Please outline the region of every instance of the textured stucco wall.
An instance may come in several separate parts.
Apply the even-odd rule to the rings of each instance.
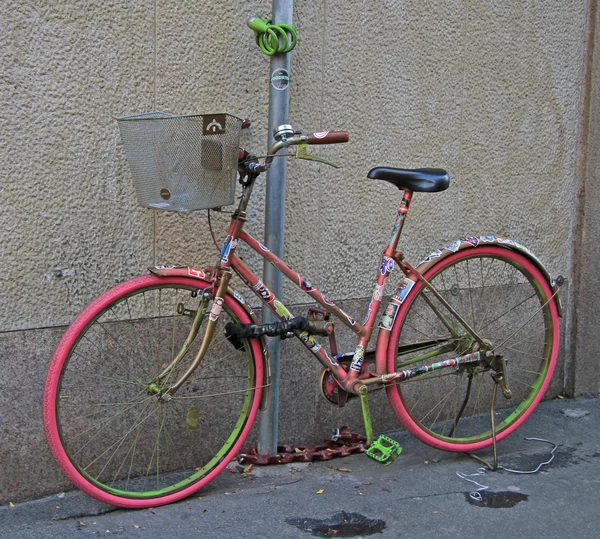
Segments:
[[[342,172],[305,162],[289,162],[285,253],[291,265],[334,299],[363,298],[370,294],[379,254],[390,234],[399,194],[393,186],[364,179],[369,168],[378,165],[406,167],[441,166],[453,175],[449,192],[415,196],[403,243],[407,256],[415,262],[451,239],[470,234],[505,233],[527,245],[545,261],[552,273],[567,275],[571,253],[570,212],[574,188],[587,3],[583,0],[510,0],[486,2],[475,0],[331,1],[295,2],[294,20],[301,38],[292,56],[291,119],[295,127],[308,130],[349,129],[351,143],[317,151],[344,165]],[[186,215],[160,214],[137,207],[114,116],[157,109],[175,112],[228,112],[253,119],[252,130],[242,135],[242,146],[260,153],[266,142],[268,60],[259,52],[245,23],[251,15],[268,15],[271,2],[217,2],[122,0],[106,3],[20,1],[0,3],[0,202],[0,362],[12,368],[2,372],[0,404],[12,414],[0,414],[1,448],[0,498],[30,496],[55,489],[56,473],[36,482],[22,475],[26,462],[49,457],[42,441],[39,403],[43,371],[63,327],[99,292],[155,263],[188,263],[202,267],[214,260],[204,212]],[[250,210],[251,232],[262,238],[264,184],[260,184]],[[292,303],[304,302],[303,296],[286,287],[285,299]],[[312,385],[297,390],[319,400]],[[217,215],[217,230],[223,230],[226,218]],[[318,410],[310,407],[308,425]]]

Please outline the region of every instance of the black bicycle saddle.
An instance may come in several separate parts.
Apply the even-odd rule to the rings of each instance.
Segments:
[[[391,183],[400,189],[407,189],[418,192],[438,192],[446,190],[449,186],[450,180],[449,174],[445,170],[437,168],[405,169],[401,169],[386,167],[377,167],[370,170],[368,174],[368,178],[382,180]]]

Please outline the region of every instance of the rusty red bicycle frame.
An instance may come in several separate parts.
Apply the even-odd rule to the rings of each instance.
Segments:
[[[372,335],[384,295],[386,284],[397,263],[406,274],[407,270],[402,263],[403,256],[397,249],[404,222],[410,206],[412,191],[404,190],[401,202],[396,217],[391,239],[381,256],[375,286],[365,319],[362,324],[355,320],[303,277],[249,234],[243,231],[244,218],[237,211],[232,217],[220,256],[220,271],[234,270],[264,305],[268,308],[281,320],[287,320],[294,317],[288,308],[268,288],[259,276],[235,254],[239,242],[244,243],[276,268],[292,282],[357,335],[358,341],[350,366],[347,370],[319,344],[313,336],[307,332],[297,333],[297,336],[324,367],[330,369],[346,391],[354,391],[353,386],[358,381],[367,345]],[[385,355],[385,351],[378,346],[379,353]]]

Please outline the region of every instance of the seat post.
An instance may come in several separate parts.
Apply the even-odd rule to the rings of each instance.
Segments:
[[[404,189],[402,199],[397,214],[392,236],[388,247],[386,250],[386,256],[392,256],[396,251],[406,216],[412,199],[413,191],[408,189]]]

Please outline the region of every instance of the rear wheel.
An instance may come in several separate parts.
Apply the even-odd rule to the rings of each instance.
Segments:
[[[469,364],[437,370],[387,387],[387,394],[394,411],[410,432],[429,445],[448,451],[471,451],[492,445],[491,411],[495,382],[493,376],[502,373],[512,394],[511,399],[504,395],[499,384],[495,401],[495,427],[498,441],[513,432],[528,417],[545,393],[555,366],[559,345],[559,324],[557,308],[551,288],[538,268],[525,256],[515,251],[497,246],[482,246],[457,252],[436,264],[425,274],[426,278],[452,307],[462,316],[485,341],[485,346],[494,352],[488,365]],[[474,352],[481,347],[421,282],[417,282],[401,307],[391,331],[387,363],[388,372],[415,368]],[[443,313],[457,333],[453,335],[433,309]],[[413,352],[401,353],[403,345],[412,343]],[[423,342],[419,350],[415,351],[415,342]]]
[[[251,427],[260,403],[263,374],[262,348],[257,340],[243,340],[240,351],[225,339],[222,328],[228,321],[250,323],[250,316],[232,296],[226,297],[213,339],[204,359],[183,386],[169,398],[161,398],[160,390],[174,384],[188,368],[202,342],[212,303],[208,303],[208,309],[196,338],[181,361],[165,374],[165,370],[181,349],[188,336],[207,283],[184,277],[159,277],[148,275],[123,283],[98,298],[74,321],[58,345],[48,372],[44,396],[45,428],[52,452],[68,477],[89,494],[105,502],[125,507],[148,507],[172,502],[189,495],[213,479],[238,452]]]

